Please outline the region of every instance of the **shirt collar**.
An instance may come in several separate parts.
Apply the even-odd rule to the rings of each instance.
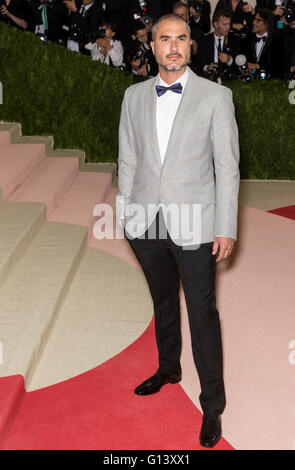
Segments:
[[[176,83],[181,83],[183,90],[185,86],[188,78],[189,72],[189,70],[188,66],[187,66],[185,71],[182,76],[177,79],[176,81],[169,85],[160,77],[160,74],[158,74],[158,85],[165,86],[170,86]]]
[[[218,37],[220,36],[218,36],[214,33],[215,42],[216,41],[219,39],[223,40],[224,38],[224,36]]]
[[[265,33],[261,36],[261,35],[256,34],[256,37],[260,38],[267,37],[268,37],[268,33],[267,32]]]

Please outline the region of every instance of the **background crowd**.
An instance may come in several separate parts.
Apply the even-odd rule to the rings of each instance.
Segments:
[[[241,77],[245,80],[254,76],[263,77],[286,78],[295,73],[295,0],[258,0],[255,8],[241,0],[219,0],[213,12],[208,0],[36,0],[0,0],[0,20],[20,29],[28,30],[38,35],[42,41],[51,41],[64,46],[73,51],[91,56],[93,60],[97,60],[114,67],[119,67],[134,74],[147,77],[155,76],[159,71],[150,47],[152,25],[155,20],[163,14],[172,12],[179,15],[189,23],[191,30],[192,43],[191,50],[191,66],[199,75],[229,78]]]

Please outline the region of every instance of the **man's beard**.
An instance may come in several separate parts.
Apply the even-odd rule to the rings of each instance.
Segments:
[[[190,57],[185,57],[185,59],[184,63],[176,66],[172,64],[173,65],[162,64],[164,63],[158,62],[158,66],[163,68],[164,69],[169,72],[178,71],[185,67],[186,65],[190,63]]]

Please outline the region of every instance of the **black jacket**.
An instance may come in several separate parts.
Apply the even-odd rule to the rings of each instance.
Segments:
[[[196,57],[196,61],[197,69],[198,73],[202,74],[204,66],[214,62],[214,33],[212,32],[204,37],[199,44]],[[228,41],[224,40],[222,53],[224,52],[233,57],[233,62],[230,68],[235,68],[235,64],[234,60],[237,54],[241,53],[242,49],[239,37],[238,39],[234,34],[229,34],[226,40]]]

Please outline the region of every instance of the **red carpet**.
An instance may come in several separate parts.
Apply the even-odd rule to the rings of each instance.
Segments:
[[[198,438],[202,416],[182,389],[179,384],[165,386],[160,393],[147,397],[137,397],[132,390],[143,380],[154,373],[157,367],[157,356],[154,337],[154,320],[143,335],[135,342],[118,355],[94,369],[71,379],[52,386],[25,394],[18,414],[9,433],[2,441],[1,449],[66,449],[84,450],[88,449],[119,450],[146,450],[150,449],[159,450],[182,450],[199,449]],[[7,406],[5,395],[12,382],[18,385],[18,390],[22,380],[20,376],[0,379],[0,391],[1,409]],[[233,449],[223,438],[214,449]]]
[[[154,320],[141,337],[118,355],[94,369],[68,380],[49,387],[32,392],[25,393],[22,376],[0,378],[0,436],[4,428],[10,428],[8,434],[2,435],[1,449],[71,449],[84,450],[88,449],[119,450],[182,450],[199,449],[198,438],[202,418],[201,414],[178,384],[165,386],[160,393],[147,397],[137,397],[132,390],[157,369],[157,355],[154,336]],[[270,211],[269,212],[295,220],[295,205]],[[234,449],[223,438],[214,449]]]
[[[267,211],[273,214],[279,215],[290,219],[295,220],[295,205],[290,205],[292,206],[288,206],[277,209]]]

